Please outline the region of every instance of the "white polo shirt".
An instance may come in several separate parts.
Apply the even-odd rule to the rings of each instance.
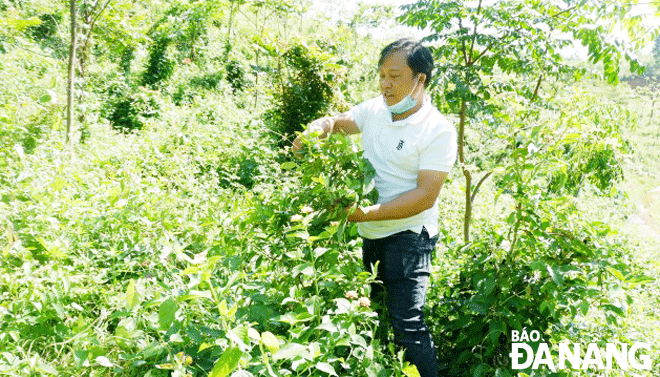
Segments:
[[[376,171],[375,185],[379,193],[379,204],[387,203],[406,192],[417,188],[418,175],[420,170],[450,171],[456,159],[457,137],[455,128],[432,104],[429,97],[425,97],[423,106],[416,112],[405,119],[393,122],[391,113],[385,104],[381,95],[353,107],[349,111],[362,133],[363,156],[371,162]],[[410,230],[420,234],[424,226],[431,237],[438,233],[438,199],[432,207],[416,215],[402,219],[362,222],[358,224],[359,234],[368,239],[382,238],[401,231]]]

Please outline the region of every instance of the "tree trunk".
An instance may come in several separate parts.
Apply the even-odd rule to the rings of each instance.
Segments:
[[[230,42],[232,26],[234,17],[234,13],[238,10],[236,9],[235,8],[234,3],[238,1],[236,0],[230,0],[230,13],[229,17],[228,28],[226,37],[225,46],[224,60],[227,61],[229,54],[231,50],[231,46]],[[236,3],[236,8],[241,4]]]
[[[74,110],[74,92],[75,70],[76,35],[76,0],[69,0],[70,6],[71,30],[68,71],[68,82],[67,105],[67,127],[66,142],[70,144],[72,143],[72,137],[74,125],[73,126]]]
[[[255,89],[254,95],[255,93],[254,104],[255,108],[257,107],[258,101],[258,97],[259,91],[258,87],[259,81],[259,50],[255,49],[255,83],[254,87]]]
[[[654,111],[657,99],[656,98],[656,94],[654,93],[651,98],[652,98],[651,110],[649,122],[652,122],[654,118]]]
[[[459,160],[462,166],[463,173],[466,179],[465,196],[464,232],[464,242],[467,243],[470,241],[470,227],[472,208],[471,186],[472,178],[471,173],[465,164],[465,155],[464,151],[465,141],[465,129],[467,113],[467,104],[466,100],[462,100],[459,122],[458,147]]]

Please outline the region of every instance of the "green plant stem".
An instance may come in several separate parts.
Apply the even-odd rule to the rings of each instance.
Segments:
[[[518,202],[516,209],[517,213],[517,217],[513,232],[513,239],[508,255],[509,266],[513,262],[512,259],[514,255],[514,251],[516,244],[518,240],[518,232],[520,225],[522,221],[522,203]]]
[[[49,345],[49,347],[54,347],[67,344],[75,340],[85,334],[94,326],[98,323],[102,322],[108,315],[104,310],[99,317],[84,329],[72,337],[64,341],[55,343]]]
[[[217,308],[219,313],[221,313],[221,309],[220,302],[213,286],[212,282],[209,279],[208,283],[209,285],[209,289],[211,292],[212,296]]]
[[[312,262],[312,266],[314,270],[314,277],[313,281],[314,287],[316,294],[317,298],[319,296],[320,292],[318,285],[318,281],[316,271],[317,271],[316,266],[316,258],[314,252],[312,243],[309,243],[310,253],[311,258]],[[316,307],[315,309],[315,315],[316,313]]]
[[[76,36],[76,0],[70,0],[70,7],[71,29],[69,54],[68,73],[67,98],[67,119],[66,142],[70,147],[73,152],[72,141],[74,114],[74,91],[75,73],[76,45],[77,41]]]
[[[462,170],[466,180],[465,189],[465,202],[464,225],[464,242],[467,243],[470,241],[470,227],[472,208],[471,186],[472,178],[471,173],[465,164],[465,155],[464,151],[465,141],[465,131],[467,111],[467,101],[463,98],[461,105],[458,136],[458,148],[459,160],[462,166]]]
[[[476,195],[484,181],[494,172],[490,171],[483,176],[475,187],[472,193],[470,200],[470,202],[474,202]]]

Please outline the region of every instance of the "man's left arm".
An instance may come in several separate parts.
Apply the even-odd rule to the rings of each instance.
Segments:
[[[347,220],[356,222],[400,219],[410,217],[432,207],[439,193],[448,174],[447,172],[431,170],[420,170],[418,175],[417,188],[407,192],[387,203],[373,205],[365,208],[357,208],[354,213],[349,216]]]

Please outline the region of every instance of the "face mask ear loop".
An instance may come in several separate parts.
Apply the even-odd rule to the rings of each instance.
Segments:
[[[414,85],[409,95],[412,98],[414,98],[414,94],[417,89],[418,85],[422,82],[419,80],[421,76],[421,73],[417,75],[415,84]]]

